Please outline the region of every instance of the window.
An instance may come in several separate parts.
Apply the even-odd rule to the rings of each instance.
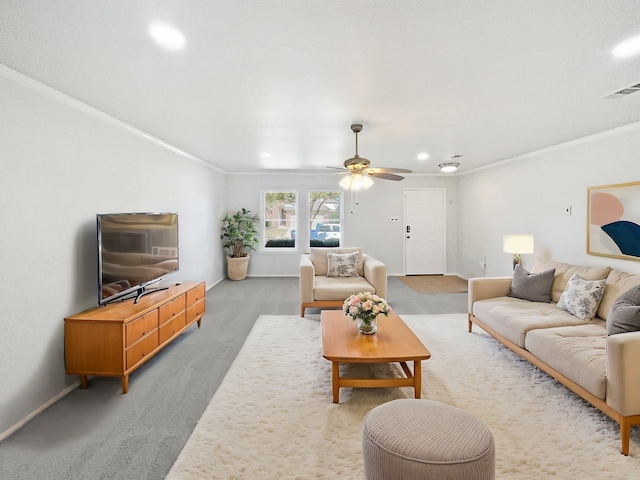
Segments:
[[[297,198],[297,193],[294,191],[265,191],[263,194],[262,224],[263,236],[263,248],[268,249],[273,248],[296,249]]]
[[[341,234],[342,202],[341,191],[313,191],[309,193],[309,235],[311,247],[336,247],[340,246]]]

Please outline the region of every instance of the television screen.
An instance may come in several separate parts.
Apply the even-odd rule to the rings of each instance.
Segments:
[[[122,299],[135,295],[141,296],[147,292],[146,287],[179,270],[178,213],[119,213],[117,214],[97,214],[98,251],[99,306],[117,299]]]

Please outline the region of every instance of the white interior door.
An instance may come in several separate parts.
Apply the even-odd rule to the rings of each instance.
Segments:
[[[405,231],[405,275],[433,274],[444,274],[445,270],[445,190],[441,188],[428,188],[426,189],[406,189],[404,205]]]

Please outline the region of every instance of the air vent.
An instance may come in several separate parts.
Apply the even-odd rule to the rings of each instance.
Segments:
[[[619,90],[609,94],[604,95],[602,98],[619,98],[623,96],[629,95],[636,92],[640,91],[640,83],[639,83]]]

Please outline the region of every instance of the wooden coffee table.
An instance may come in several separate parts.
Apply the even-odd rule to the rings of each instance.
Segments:
[[[398,315],[392,313],[389,317],[380,317],[376,334],[364,335],[358,332],[357,323],[340,310],[321,311],[321,324],[323,357],[332,362],[332,381],[333,403],[339,403],[339,387],[390,387],[413,386],[416,398],[421,398],[421,361],[429,359],[431,355],[428,350]],[[340,377],[339,363],[390,363],[398,361],[407,377],[381,378],[350,378]],[[413,372],[408,368],[407,361],[413,361]]]

